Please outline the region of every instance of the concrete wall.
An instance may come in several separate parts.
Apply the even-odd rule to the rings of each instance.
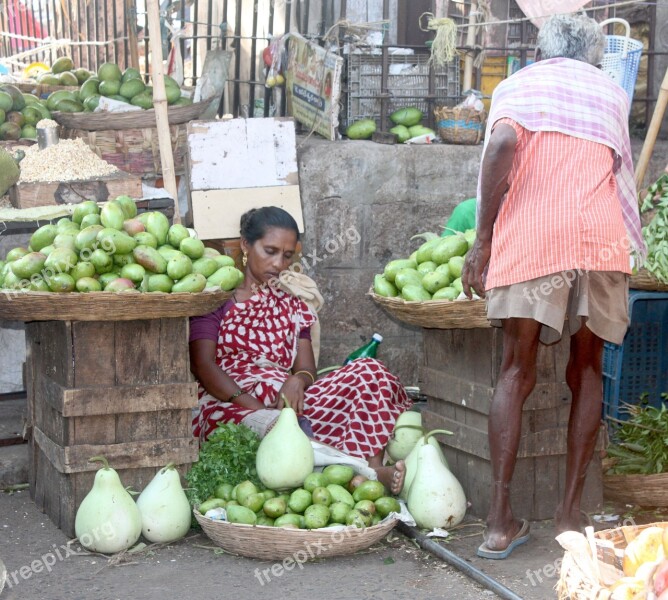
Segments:
[[[298,140],[299,173],[306,230],[302,240],[308,267],[305,271],[317,281],[326,303],[320,314],[322,325],[322,346],[320,367],[338,364],[353,350],[369,339],[375,330],[385,336],[379,355],[406,385],[417,385],[417,366],[421,363],[422,343],[421,329],[408,326],[391,318],[366,295],[375,276],[390,259],[408,256],[421,242],[409,239],[413,234],[426,231],[438,232],[456,203],[475,194],[481,147],[442,145],[420,146],[391,146],[359,141],[328,142],[316,137]],[[23,328],[21,323],[0,322],[0,393],[22,389],[21,368],[26,355]],[[644,183],[654,181],[668,163],[668,141],[658,141]],[[3,233],[0,237],[0,258],[12,247],[27,244],[28,235]],[[637,160],[643,140],[633,140],[634,155]]]

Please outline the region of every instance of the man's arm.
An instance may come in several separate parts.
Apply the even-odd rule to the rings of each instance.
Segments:
[[[491,245],[494,225],[503,198],[508,189],[508,179],[514,158],[517,141],[516,131],[509,125],[502,123],[495,127],[490,137],[484,157],[481,172],[481,200],[477,223],[476,242],[467,256],[463,271],[462,280],[463,290],[467,297],[471,298],[473,290],[484,298],[483,274],[491,256]]]

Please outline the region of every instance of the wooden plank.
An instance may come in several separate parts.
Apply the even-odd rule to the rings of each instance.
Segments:
[[[102,386],[96,389],[87,388],[75,389],[66,389],[45,376],[43,380],[45,392],[43,396],[44,401],[65,417],[86,417],[104,415],[159,411],[171,409],[191,409],[197,407],[197,384],[193,382],[132,386]]]
[[[118,444],[95,445],[89,444],[74,446],[62,447],[50,440],[40,429],[35,427],[35,440],[49,461],[59,473],[75,473],[91,471],[95,471],[100,467],[88,461],[91,456],[104,455],[115,469],[126,469],[150,467],[161,467],[170,462],[174,462],[178,464],[191,463],[197,460],[199,449],[197,440],[193,437],[137,441]]]
[[[43,348],[42,374],[47,372],[56,381],[66,387],[71,387],[74,382],[72,337],[71,322],[55,321],[44,322],[40,330],[40,343]]]
[[[139,198],[143,197],[141,177],[120,171],[111,175],[100,177],[94,180],[59,182],[20,182],[10,189],[10,201],[13,206],[20,209],[49,205],[73,204],[92,199],[100,203],[124,194],[134,198]]]
[[[280,186],[260,187],[241,189],[223,189],[191,192],[191,200],[194,226],[198,232],[198,236],[201,240],[239,238],[239,224],[241,215],[252,208],[260,208],[264,206],[277,206],[284,209],[295,218],[300,232],[304,232],[304,226],[299,188],[298,184],[289,186]]]
[[[294,120],[290,118],[244,119],[239,118],[219,121],[192,121],[187,125],[188,153],[190,166],[190,190],[217,190],[299,185]]]
[[[176,318],[172,319],[161,319],[159,338],[158,342],[160,349],[159,381],[164,384],[186,382],[191,379],[188,348],[189,324],[188,318]]]
[[[147,320],[115,322],[114,343],[115,347],[114,360],[116,366],[115,385],[154,385],[159,383],[160,361],[160,352],[159,337],[161,324],[159,319],[151,319]]]
[[[73,384],[63,386],[69,388],[82,388],[92,386],[110,386],[115,383],[114,340],[115,325],[113,321],[106,322],[94,321],[89,322],[77,321],[72,323],[74,378]],[[96,396],[92,391],[90,401],[105,403],[105,398]]]

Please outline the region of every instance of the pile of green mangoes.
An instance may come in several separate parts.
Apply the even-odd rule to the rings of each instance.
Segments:
[[[51,292],[200,292],[207,288],[215,288],[230,291],[242,282],[245,275],[234,266],[234,260],[214,249],[206,248],[201,240],[190,236],[188,229],[179,224],[170,225],[166,216],[159,212],[145,212],[138,215],[135,201],[127,196],[120,196],[99,206],[95,201],[85,201],[75,206],[71,218],[62,218],[55,224],[44,225],[32,233],[28,248],[20,247],[8,251],[5,261],[0,260],[0,288],[8,290]]]
[[[223,482],[216,487],[215,495],[199,505],[198,510],[203,514],[214,508],[225,508],[227,522],[304,529],[316,529],[338,525],[365,528],[376,524],[392,512],[400,512],[400,504],[394,497],[388,496],[383,484],[355,474],[351,466],[343,465],[329,465],[321,472],[314,471],[306,477],[302,487],[282,493],[271,490],[260,490],[252,481],[245,481],[235,485]]]
[[[0,140],[36,139],[36,131],[35,126],[41,119],[50,119],[51,115],[44,101],[31,94],[23,93],[16,87],[10,84],[0,84]]]
[[[432,233],[419,235],[428,238],[408,259],[392,260],[386,265],[382,274],[377,274],[374,278],[374,293],[386,297],[399,297],[411,301],[442,300],[454,300],[462,293],[461,275],[466,255],[475,242],[475,230],[471,229],[463,233],[459,233],[446,237],[439,237]]]
[[[421,124],[424,116],[421,110],[414,107],[405,107],[394,111],[390,116],[390,120],[396,125],[390,129],[390,132],[396,134],[398,143],[402,143],[410,139],[427,134],[434,134],[433,130]]]

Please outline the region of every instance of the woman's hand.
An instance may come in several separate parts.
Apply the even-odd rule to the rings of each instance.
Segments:
[[[302,415],[304,408],[304,396],[305,384],[302,378],[291,374],[285,381],[278,394],[278,398],[276,404],[276,408],[281,409],[286,405],[294,409],[298,415]]]

